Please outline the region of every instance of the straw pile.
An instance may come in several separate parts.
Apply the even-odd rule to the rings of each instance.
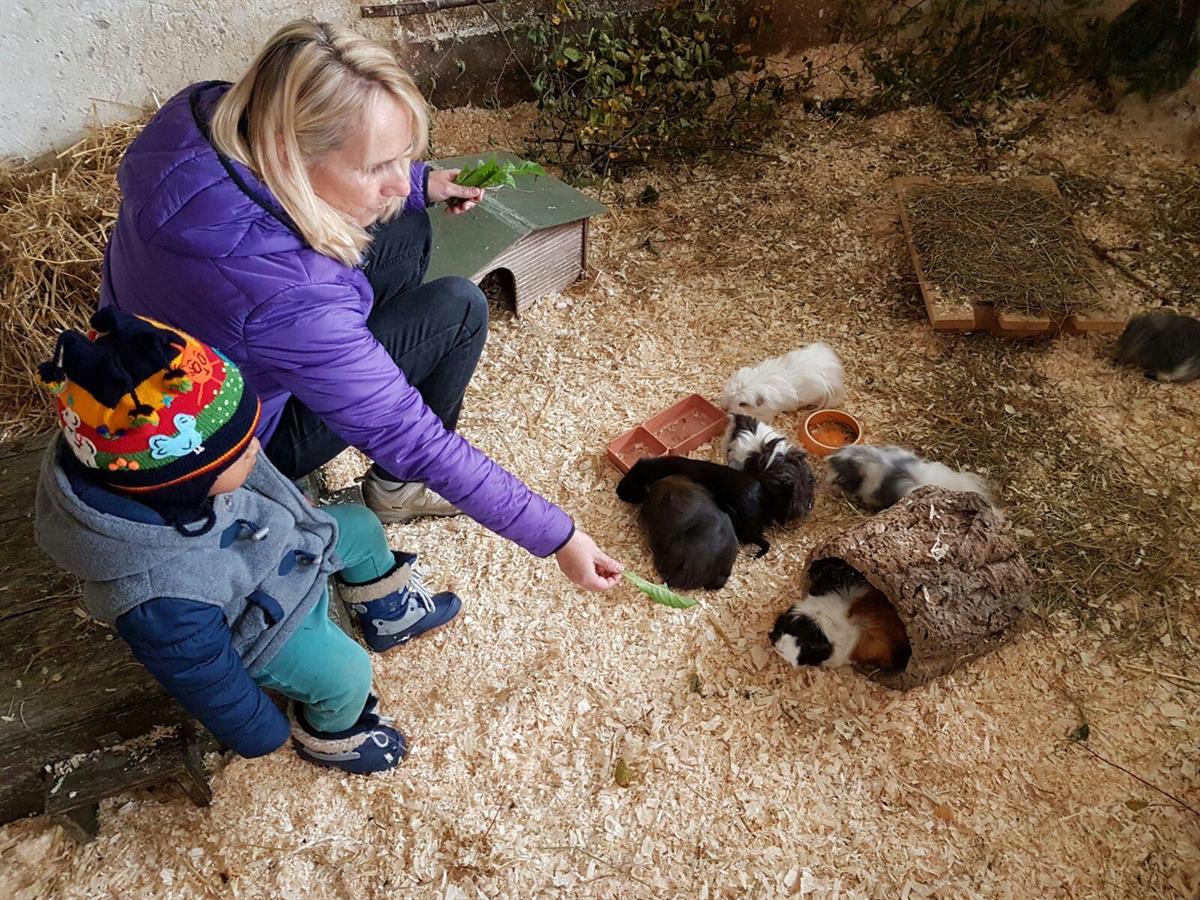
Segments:
[[[914,242],[928,281],[974,302],[989,302],[1014,313],[1049,316],[1057,321],[1088,300],[1085,291],[1095,292],[1099,287],[1090,250],[1080,238],[1066,204],[1052,195],[1020,181],[953,183],[912,189],[908,202]]]
[[[1200,721],[1197,716],[1200,627],[1193,517],[1200,517],[1200,463],[1195,453],[1200,391],[1154,384],[1110,365],[1111,338],[1074,337],[1029,346],[931,333],[912,286],[889,183],[899,174],[966,175],[980,171],[976,134],[921,108],[861,121],[830,121],[790,109],[762,155],[725,164],[651,170],[605,193],[613,213],[595,220],[588,278],[562,296],[541,302],[519,321],[497,310],[484,359],[468,394],[460,427],[476,444],[568,510],[598,543],[636,572],[653,571],[634,511],[617,500],[605,442],[691,391],[714,397],[734,369],[815,339],[831,342],[845,361],[850,408],[876,441],[898,441],[994,479],[1042,590],[1030,629],[1010,644],[928,686],[898,695],[849,671],[793,671],[770,652],[765,635],[820,537],[862,521],[851,505],[822,492],[809,523],[769,534],[773,550],[760,561],[741,555],[728,585],[690,612],[668,612],[625,586],[598,596],[573,590],[554,568],[459,518],[391,528],[393,546],[420,553],[431,584],[460,590],[465,613],[451,628],[374,660],[382,703],[412,738],[413,755],[398,772],[365,780],[309,767],[288,750],[219,767],[212,808],[197,810],[173,787],[105,802],[99,841],[77,848],[41,819],[0,827],[0,895],[23,897],[166,896],[641,897],[1193,897],[1200,894]],[[1104,197],[1135,197],[1155,174],[1179,170],[1180,158],[1119,117],[1068,107],[1040,107],[1048,128],[1005,147],[990,162],[1002,177],[1041,173],[1044,154],[1110,181]],[[439,155],[519,146],[528,108],[499,112],[467,110],[438,117]],[[1110,206],[1097,205],[1082,216],[1086,236],[1126,244]],[[329,468],[333,488],[348,485],[365,463],[350,452]],[[637,205],[647,183],[660,191],[656,205]],[[801,417],[789,414],[776,425],[794,435]]]
[[[0,168],[0,408],[0,438],[30,434],[52,425],[50,408],[36,378],[36,364],[50,357],[56,333],[65,328],[82,328],[97,302],[103,251],[120,202],[115,174],[121,155],[141,125],[137,121],[95,129],[81,141],[58,155],[49,171],[22,165]]]

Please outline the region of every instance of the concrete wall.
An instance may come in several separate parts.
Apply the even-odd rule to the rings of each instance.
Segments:
[[[188,82],[237,76],[270,32],[302,12],[343,22],[359,16],[357,0],[310,0],[305,5],[281,0],[0,0],[0,156],[32,157],[75,140],[90,121],[129,118],[135,108],[168,97]],[[378,36],[387,37],[391,29],[387,23],[375,23]]]
[[[361,19],[359,0],[125,0],[0,0],[0,156],[33,158],[76,140],[89,123],[119,120],[197,80],[237,78],[264,40],[281,24],[301,14],[352,25],[363,33],[395,47],[439,105],[510,100],[520,95],[522,86],[504,38],[498,32],[495,21],[510,22],[551,5],[552,0],[502,0],[486,7],[490,15],[477,7],[395,19]],[[777,26],[771,49],[791,48],[815,42],[829,17],[818,13],[836,6],[837,0],[775,0]],[[609,0],[586,7],[610,6],[632,15],[653,5],[654,0]],[[762,0],[730,0],[744,8]]]

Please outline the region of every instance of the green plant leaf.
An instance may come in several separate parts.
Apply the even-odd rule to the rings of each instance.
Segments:
[[[474,166],[464,167],[454,181],[458,184],[471,187],[492,188],[504,186],[515,187],[514,177],[520,175],[542,176],[546,174],[544,168],[538,163],[531,161],[497,163],[497,159],[493,158],[485,163],[481,160]]]
[[[664,586],[654,584],[633,573],[626,571],[623,576],[656,603],[677,609],[686,609],[696,606],[698,601],[676,593]]]

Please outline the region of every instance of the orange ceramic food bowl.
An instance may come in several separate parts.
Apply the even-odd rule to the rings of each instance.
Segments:
[[[820,457],[824,457],[844,447],[861,443],[863,438],[862,426],[854,417],[844,411],[831,409],[823,409],[812,413],[804,421],[800,436],[802,444],[811,453]]]

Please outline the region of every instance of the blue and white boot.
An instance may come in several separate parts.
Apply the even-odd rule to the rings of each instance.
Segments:
[[[375,652],[383,652],[449,623],[459,612],[462,604],[458,596],[450,592],[431,594],[424,584],[422,574],[415,566],[416,554],[394,552],[396,564],[391,572],[374,581],[363,584],[341,584],[342,598],[356,614],[360,630],[368,647]]]
[[[301,704],[293,704],[291,720],[293,743],[298,755],[307,761],[357,774],[369,774],[394,768],[407,756],[406,738],[390,725],[391,719],[379,714],[376,709],[378,701],[374,694],[370,694],[357,722],[348,729],[337,732],[321,732],[312,727],[306,722]]]

